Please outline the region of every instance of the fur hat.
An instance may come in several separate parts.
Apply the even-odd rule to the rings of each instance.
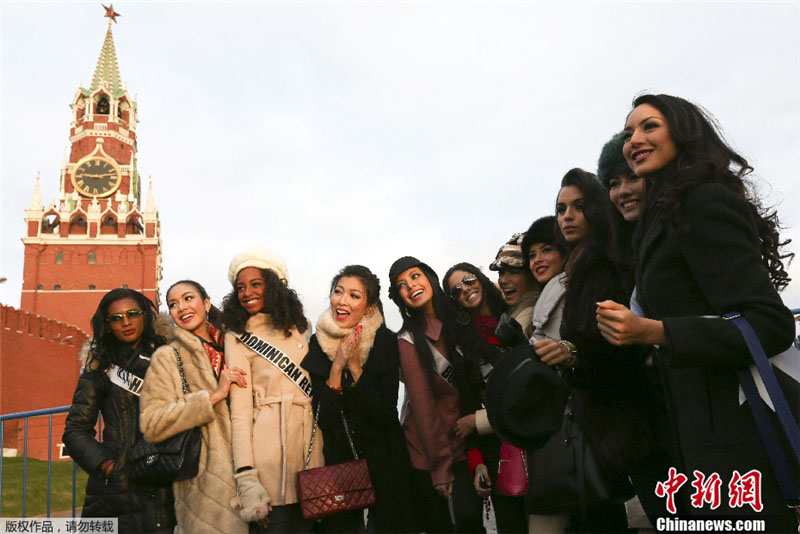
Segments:
[[[563,245],[562,240],[557,239],[556,228],[556,216],[546,216],[538,219],[532,223],[521,242],[521,253],[523,261],[527,264],[529,261],[529,251],[531,246],[537,243],[545,243],[557,247],[564,258],[567,256],[567,252]]]
[[[569,390],[554,369],[541,362],[536,355],[532,346],[527,344],[514,348],[500,358],[488,377],[485,392],[485,403],[490,424],[499,438],[521,449],[535,449],[544,445],[561,427],[564,411],[569,394]]]
[[[610,179],[621,174],[630,174],[632,172],[623,154],[622,148],[624,143],[623,135],[621,132],[616,134],[603,146],[598,163],[597,177],[607,190],[609,186]]]
[[[254,267],[271,270],[282,280],[288,284],[288,277],[286,264],[284,259],[276,253],[263,247],[257,245],[236,254],[231,261],[229,268],[228,275],[229,280],[232,285],[236,283],[236,278],[241,270],[247,267]]]
[[[489,269],[493,271],[498,271],[502,268],[521,268],[525,265],[523,259],[520,245],[524,237],[525,233],[516,233],[505,244],[501,246],[494,261],[489,265]]]

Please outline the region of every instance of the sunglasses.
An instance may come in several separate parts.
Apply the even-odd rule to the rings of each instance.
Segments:
[[[454,286],[450,291],[450,296],[453,300],[457,300],[460,296],[465,286],[466,287],[471,287],[477,284],[478,278],[474,274],[468,273],[462,278],[461,283]]]
[[[118,313],[110,316],[105,319],[109,324],[113,324],[121,322],[126,317],[129,319],[135,319],[143,316],[145,312],[141,310],[137,309],[131,309],[124,313]]]

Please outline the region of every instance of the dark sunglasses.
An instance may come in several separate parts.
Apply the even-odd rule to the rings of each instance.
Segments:
[[[137,309],[131,309],[124,313],[118,313],[110,316],[105,319],[109,324],[113,324],[121,322],[126,317],[129,319],[135,319],[143,316],[145,312],[141,310]]]
[[[463,289],[462,285],[466,287],[472,287],[478,282],[478,278],[474,274],[468,273],[462,278],[461,283],[454,286],[450,291],[450,296],[453,300],[457,300],[460,296]]]

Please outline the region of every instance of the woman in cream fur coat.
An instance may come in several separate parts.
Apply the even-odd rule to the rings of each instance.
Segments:
[[[313,423],[310,377],[300,366],[308,351],[310,328],[296,293],[288,288],[285,262],[280,256],[262,247],[253,247],[233,257],[228,276],[234,289],[223,300],[223,323],[229,331],[225,336],[225,351],[230,365],[242,368],[247,374],[247,384],[243,387],[232,387],[230,395],[231,405],[233,454],[238,491],[242,499],[241,517],[248,521],[256,521],[262,532],[311,533],[311,523],[302,518],[296,484],[297,472],[303,469],[311,437]],[[317,431],[309,468],[323,466],[323,442],[321,432]]]
[[[188,533],[246,533],[249,527],[232,507],[236,494],[233,472],[230,415],[226,400],[231,384],[246,384],[245,376],[239,368],[226,368],[220,344],[221,334],[208,318],[209,312],[214,315],[208,296],[202,286],[192,281],[182,281],[172,285],[166,294],[170,314],[179,328],[172,327],[167,316],[160,316],[156,324],[157,332],[168,342],[153,354],[140,398],[140,427],[146,440],[158,442],[196,426],[201,427],[202,445],[197,477],[173,483],[178,531]],[[180,355],[190,394],[184,395],[175,352]]]

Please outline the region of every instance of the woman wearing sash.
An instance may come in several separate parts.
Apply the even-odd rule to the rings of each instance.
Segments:
[[[249,522],[257,521],[260,528],[266,532],[311,533],[311,523],[303,519],[298,499],[296,484],[297,472],[303,469],[312,434],[313,416],[311,402],[311,381],[300,365],[308,351],[310,328],[297,294],[287,286],[288,278],[285,261],[277,254],[263,247],[255,246],[236,255],[231,262],[228,274],[233,290],[223,299],[222,320],[226,330],[224,347],[229,367],[242,369],[246,374],[246,385],[231,387],[232,444],[236,483],[241,499],[240,517]],[[323,466],[323,443],[321,432],[317,431],[309,468]]]
[[[351,442],[360,456],[366,459],[376,497],[376,503],[368,509],[369,531],[381,533],[412,532],[410,466],[403,433],[398,420],[397,405],[399,378],[399,359],[396,335],[384,325],[379,279],[368,269],[360,265],[350,265],[341,270],[331,282],[330,306],[319,318],[303,366],[311,375],[316,408],[319,412],[319,426],[325,437],[324,454],[327,465],[353,461]],[[359,511],[333,516],[322,521],[319,531],[353,533],[364,529],[363,512]],[[347,420],[350,436],[344,426],[343,417]]]
[[[163,315],[157,322],[158,333],[168,342],[153,354],[142,391],[140,423],[145,439],[157,443],[198,425],[201,429],[202,440],[198,474],[194,478],[173,483],[178,533],[248,533],[248,526],[229,504],[236,495],[231,447],[231,424],[227,398],[232,385],[246,386],[247,380],[244,370],[226,365],[222,342],[223,335],[219,327],[219,310],[212,306],[206,290],[196,281],[184,280],[172,284],[165,295],[170,315],[178,328],[167,325],[168,319]],[[184,396],[176,354],[179,353],[189,392]]]
[[[172,533],[175,523],[172,487],[140,487],[129,481],[127,473],[128,456],[139,431],[139,398],[142,382],[155,349],[165,342],[154,331],[155,307],[149,299],[137,291],[119,287],[107,293],[101,300],[91,321],[93,336],[84,346],[81,352],[83,367],[66,421],[63,439],[69,454],[89,475],[81,517],[117,517],[120,533]],[[103,414],[103,442],[97,442],[95,430],[99,414]]]
[[[454,523],[456,532],[484,532],[481,512],[482,502],[475,491],[466,457],[466,442],[455,433],[456,423],[461,414],[472,413],[481,406],[482,379],[472,331],[456,323],[456,312],[440,287],[436,272],[415,258],[407,256],[396,260],[390,269],[390,297],[397,305],[403,318],[403,327],[398,336],[400,365],[407,393],[402,424],[413,469],[415,507],[422,524],[418,525],[425,532],[452,532]]]

